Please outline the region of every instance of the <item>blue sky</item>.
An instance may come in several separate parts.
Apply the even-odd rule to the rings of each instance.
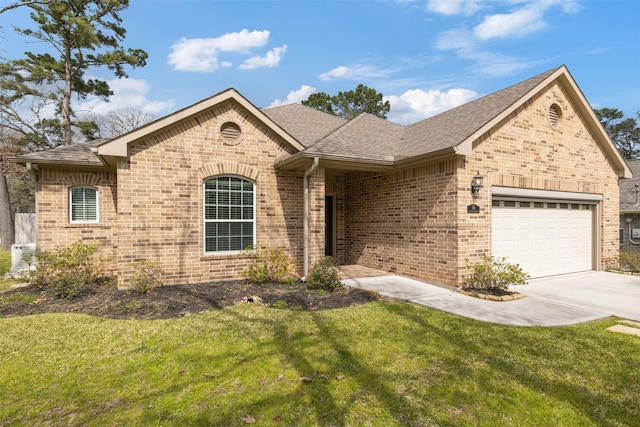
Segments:
[[[594,108],[610,107],[623,110],[628,117],[640,110],[640,0],[323,0],[233,0],[131,0],[130,6],[122,15],[127,34],[124,46],[145,49],[150,54],[146,67],[129,71],[129,79],[117,81],[104,70],[92,70],[93,75],[108,79],[115,93],[109,105],[95,99],[75,102],[76,111],[106,112],[111,109],[131,106],[163,116],[233,86],[259,108],[305,99],[313,92],[335,93],[350,90],[362,83],[385,95],[391,104],[390,120],[403,124],[409,124],[516,83],[562,64],[566,65]],[[30,25],[25,11],[12,11],[0,16],[1,34],[0,55],[10,58],[20,57],[24,51],[42,48],[14,35],[10,25]]]

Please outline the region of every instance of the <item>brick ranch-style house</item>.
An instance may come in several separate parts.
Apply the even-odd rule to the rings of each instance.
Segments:
[[[347,121],[298,104],[259,109],[232,88],[116,138],[60,147],[14,158],[36,174],[37,250],[49,250],[78,241],[99,242],[121,287],[130,283],[137,260],[156,260],[166,273],[162,280],[167,284],[190,283],[239,277],[250,261],[240,251],[250,245],[284,248],[297,263],[300,275],[305,275],[317,259],[332,254],[343,264],[356,264],[432,282],[460,286],[464,281],[468,263],[490,253],[520,264],[533,277],[604,268],[617,263],[619,244],[619,180],[632,175],[565,65],[417,123],[405,127],[365,113]],[[475,198],[470,190],[473,178],[478,174],[485,179]]]

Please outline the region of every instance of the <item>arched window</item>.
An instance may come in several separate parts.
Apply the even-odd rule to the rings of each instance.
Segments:
[[[70,203],[70,222],[75,223],[94,223],[98,222],[98,193],[97,189],[90,187],[76,187],[70,189],[69,197]]]
[[[255,244],[255,184],[248,180],[233,176],[219,176],[204,180],[204,239],[205,253],[236,251],[241,251]]]

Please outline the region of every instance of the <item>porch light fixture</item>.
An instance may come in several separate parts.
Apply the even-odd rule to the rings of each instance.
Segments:
[[[471,185],[471,192],[474,199],[477,199],[479,196],[479,192],[483,187],[483,185],[484,177],[480,175],[479,170],[476,175],[473,177]]]

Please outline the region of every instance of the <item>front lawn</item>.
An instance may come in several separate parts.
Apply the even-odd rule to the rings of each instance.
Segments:
[[[144,321],[106,319],[78,314],[48,314],[0,319],[0,425],[176,425],[203,426],[276,425],[427,426],[431,425],[482,426],[548,425],[553,426],[637,425],[640,415],[640,338],[606,331],[615,321],[611,320],[564,328],[530,328],[495,325],[470,320],[405,303],[383,301],[342,309],[314,311],[285,310],[256,305],[239,305],[177,319]]]
[[[11,285],[17,282],[16,280],[12,279],[5,279],[4,277],[5,273],[9,272],[11,268],[11,250],[0,250],[0,292],[10,289]]]

